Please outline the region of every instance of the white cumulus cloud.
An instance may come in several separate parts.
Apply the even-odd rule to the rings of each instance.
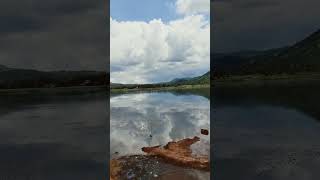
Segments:
[[[209,14],[210,10],[210,0],[177,0],[176,3],[176,9],[179,14],[188,15],[193,14],[204,13]]]
[[[196,14],[192,15],[187,15],[180,19],[164,22],[160,19],[155,19],[148,22],[140,21],[121,21],[111,18],[110,23],[111,30],[110,35],[110,54],[111,58],[110,67],[110,80],[114,83],[151,83],[168,81],[177,78],[187,77],[200,75],[208,71],[210,66],[210,25],[209,20],[204,14]]]

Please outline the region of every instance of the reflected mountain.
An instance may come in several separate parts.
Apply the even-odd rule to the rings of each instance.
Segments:
[[[122,94],[137,94],[141,93],[156,92],[167,92],[175,95],[178,96],[183,95],[181,96],[192,95],[196,95],[204,97],[210,100],[210,88],[196,88],[192,89],[182,89],[164,90],[160,90],[152,91],[144,90],[132,92],[128,91],[129,92],[111,92],[110,96],[112,97],[124,95]]]
[[[314,82],[297,82],[295,83],[281,83],[279,84],[275,83],[262,86],[244,86],[222,87],[215,87],[213,91],[214,95],[215,103],[213,106],[222,106],[225,104],[232,104],[236,105],[239,103],[244,104],[246,101],[248,106],[258,103],[268,104],[272,106],[284,106],[288,108],[295,109],[303,112],[311,116],[320,121],[320,111],[318,107],[318,103],[320,99],[320,94],[318,93],[320,90],[320,83]]]

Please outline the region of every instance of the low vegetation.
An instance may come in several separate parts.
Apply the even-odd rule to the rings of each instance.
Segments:
[[[138,91],[143,89],[154,90],[160,90],[183,89],[187,89],[200,88],[209,87],[210,85],[210,72],[208,72],[203,75],[196,77],[191,78],[187,78],[175,79],[169,82],[162,83],[148,84],[117,84],[111,83],[111,91],[115,91],[119,92],[126,91]]]
[[[63,87],[86,86],[105,86],[109,78],[107,73],[103,72],[89,71],[54,71],[48,72],[33,70],[8,68],[4,66],[0,66],[0,89],[7,89],[30,88],[46,88]]]

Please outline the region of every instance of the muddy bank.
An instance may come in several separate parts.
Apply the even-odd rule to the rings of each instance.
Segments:
[[[143,146],[142,151],[146,153],[146,155],[138,155],[124,156],[114,159],[110,161],[110,180],[127,179],[151,179],[155,178],[160,179],[166,179],[168,180],[181,178],[179,179],[194,180],[209,179],[210,175],[209,171],[210,169],[210,164],[209,157],[205,155],[201,155],[193,154],[190,146],[200,141],[200,137],[194,137],[192,138],[188,138],[178,141],[174,141],[170,142],[164,146],[144,147]]]
[[[198,169],[205,170],[209,171],[210,167],[209,160],[208,156],[198,156],[194,154],[193,155],[190,146],[201,140],[197,136],[193,138],[188,138],[175,142],[170,142],[166,145],[163,147],[159,146],[151,147],[146,147],[142,148],[142,151],[150,155],[154,155],[164,160],[165,162],[173,164],[180,166],[188,167]]]
[[[201,170],[178,166],[168,163],[162,159],[156,156],[150,155],[134,155],[130,156],[125,156],[115,159],[111,160],[110,165],[110,180],[125,180],[132,179],[130,180],[141,179],[153,179],[174,180],[178,179],[191,180],[210,180],[210,172]]]

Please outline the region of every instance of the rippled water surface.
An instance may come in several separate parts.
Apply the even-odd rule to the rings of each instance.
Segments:
[[[122,94],[112,95],[110,101],[110,125],[111,157],[118,157],[122,156],[143,154],[141,147],[160,145],[164,145],[171,141],[175,141],[196,136],[200,136],[201,140],[199,144],[192,145],[193,152],[200,155],[209,155],[210,151],[209,145],[210,141],[209,136],[204,136],[199,133],[202,128],[210,129],[210,103],[208,94],[210,90],[205,90],[204,93],[200,92],[168,92],[138,93]],[[205,172],[193,171],[184,168],[180,168],[165,164],[158,165],[151,163],[153,166],[145,173],[151,173],[158,172],[157,177],[167,178],[172,179],[180,177],[184,174],[186,179],[209,179],[209,173]],[[144,164],[148,170],[148,163],[144,163]]]
[[[71,180],[106,179],[106,162],[107,136],[106,129],[108,112],[106,105],[108,100],[104,91],[100,93],[93,93],[75,94],[74,92],[66,94],[42,94],[36,93],[22,94],[0,95],[0,179],[31,180]]]
[[[243,180],[251,179],[258,180],[315,180],[320,179],[320,173],[319,169],[320,165],[320,111],[319,107],[320,93],[320,86],[317,84],[293,84],[288,84],[259,86],[255,87],[247,86],[236,87],[238,86],[219,88],[214,88],[212,112],[213,110],[214,136],[213,162],[215,167],[213,175],[215,179],[224,180],[228,180],[232,179]]]

